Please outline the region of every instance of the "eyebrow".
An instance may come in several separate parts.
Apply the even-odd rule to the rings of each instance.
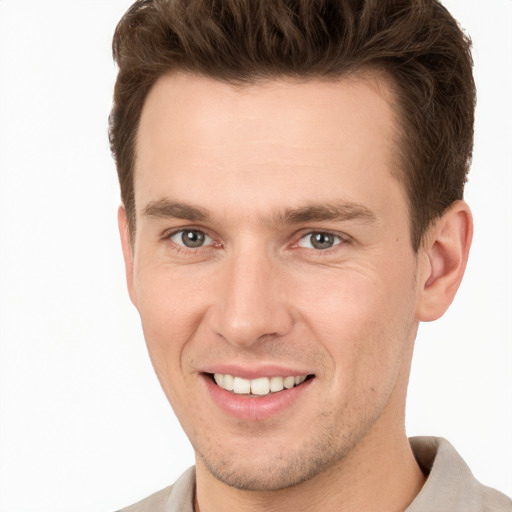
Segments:
[[[160,200],[151,202],[146,205],[143,211],[144,216],[155,218],[175,218],[188,220],[194,222],[206,221],[210,219],[210,215],[206,209],[199,207],[176,201],[172,201],[167,199],[162,199]]]
[[[276,225],[286,225],[301,224],[309,222],[332,221],[342,222],[340,221],[360,220],[366,222],[372,222],[376,220],[375,213],[363,205],[349,202],[340,202],[335,204],[327,203],[306,205],[298,208],[288,208],[283,211],[273,215],[271,222]],[[161,199],[147,204],[143,211],[143,216],[155,218],[183,219],[193,222],[203,222],[212,220],[212,215],[204,208],[168,199]]]
[[[374,212],[362,205],[349,202],[342,202],[334,204],[314,204],[292,209],[288,209],[274,217],[275,224],[299,224],[309,222],[332,221],[339,221],[361,220],[367,222],[372,222],[376,220],[376,216]]]

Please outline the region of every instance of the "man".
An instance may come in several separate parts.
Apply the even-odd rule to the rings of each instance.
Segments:
[[[117,164],[123,201],[119,219],[129,293],[140,314],[151,359],[163,389],[195,450],[197,465],[168,488],[127,509],[131,511],[315,510],[438,511],[512,510],[509,498],[478,483],[448,441],[433,438],[407,439],[405,432],[405,399],[414,342],[419,322],[438,319],[450,305],[464,273],[472,235],[471,213],[462,195],[471,155],[475,96],[469,42],[447,11],[436,0],[358,1],[142,0],[135,3],[119,23],[114,40],[114,54],[119,67],[109,133]]]

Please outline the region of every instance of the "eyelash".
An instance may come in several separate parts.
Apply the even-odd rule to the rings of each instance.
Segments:
[[[300,248],[312,250],[316,254],[328,254],[339,249],[339,246],[345,245],[349,241],[347,236],[342,234],[326,230],[312,230],[302,235],[292,246],[294,248]],[[331,247],[323,249],[319,249],[302,247],[299,245],[301,241],[307,238],[317,234],[329,236],[339,240],[339,243],[335,243]]]
[[[218,242],[203,229],[192,227],[187,228],[183,228],[164,233],[162,237],[163,239],[171,242],[174,250],[178,252],[191,253],[197,253],[212,248],[217,248],[222,247],[222,243]],[[311,230],[302,234],[296,241],[291,244],[291,249],[305,249],[310,250],[317,254],[328,254],[339,249],[339,247],[350,243],[350,239],[347,235],[327,230]],[[213,243],[207,245],[203,245],[196,248],[190,248],[173,241],[172,238],[177,235],[186,232],[196,232],[202,234],[211,239]],[[318,249],[302,247],[299,245],[300,241],[315,234],[319,234],[331,236],[339,240],[339,242],[334,244],[333,246],[325,249]]]
[[[211,236],[203,229],[193,227],[190,227],[173,230],[173,231],[164,233],[162,237],[165,240],[171,242],[173,249],[178,252],[191,253],[197,253],[203,250],[213,247],[217,246],[221,246],[221,244],[215,241],[214,237]],[[190,248],[173,241],[172,238],[176,235],[188,232],[194,232],[202,234],[212,240],[212,244],[200,246],[196,248]]]

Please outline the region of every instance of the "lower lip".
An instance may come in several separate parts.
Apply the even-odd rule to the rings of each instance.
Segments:
[[[223,389],[214,383],[210,375],[203,375],[204,380],[208,391],[215,404],[223,411],[229,415],[240,420],[253,421],[262,421],[268,419],[286,411],[298,401],[311,385],[314,379],[308,379],[303,383],[290,389],[286,389],[263,396],[258,396],[240,395]]]

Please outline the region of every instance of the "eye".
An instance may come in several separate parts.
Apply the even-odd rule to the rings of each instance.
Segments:
[[[178,245],[188,248],[192,249],[201,247],[205,245],[209,245],[214,241],[208,235],[201,231],[192,229],[185,230],[181,230],[174,233],[168,238]]]
[[[338,236],[328,232],[312,232],[302,237],[297,244],[299,247],[310,248],[318,250],[324,250],[329,249],[340,244],[344,241]]]

